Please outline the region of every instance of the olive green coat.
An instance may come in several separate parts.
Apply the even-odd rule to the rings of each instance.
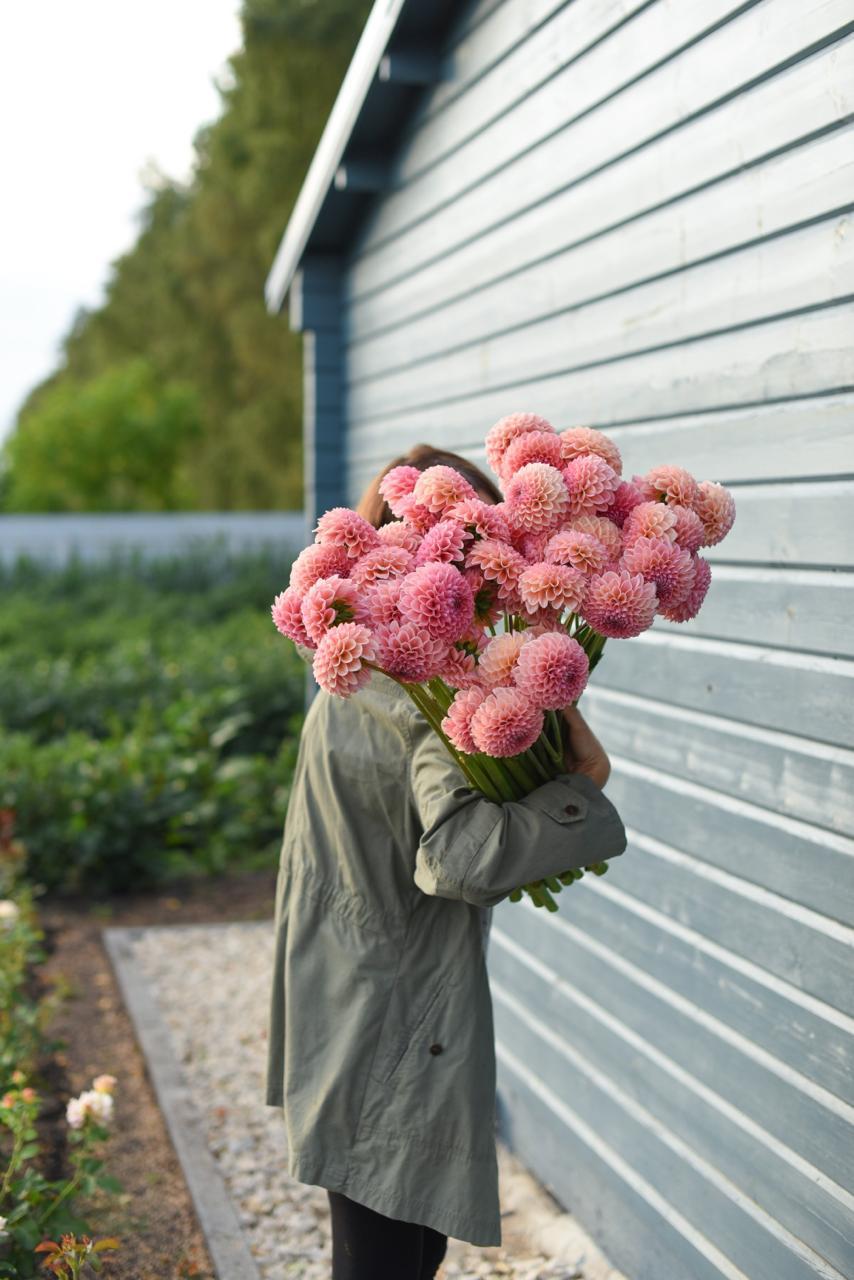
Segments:
[[[485,960],[485,929],[490,908],[521,883],[620,854],[627,844],[623,824],[614,806],[585,774],[564,774],[517,803],[495,804],[468,787],[457,765],[399,685],[379,673],[349,701],[318,693],[305,719],[283,840],[276,898],[276,947],[272,988],[267,1103],[282,1108],[288,1134],[288,1172],[298,1180],[338,1191],[392,1218],[415,1222],[479,1246],[501,1242],[495,1138],[495,1061],[492,1010]]]

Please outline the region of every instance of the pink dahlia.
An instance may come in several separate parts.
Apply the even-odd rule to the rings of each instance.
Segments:
[[[638,538],[625,549],[621,564],[630,574],[640,573],[646,581],[654,584],[658,600],[658,607],[676,605],[688,596],[694,580],[694,568],[690,553],[675,543],[659,538]]]
[[[676,622],[681,622],[689,620],[697,615],[707,593],[711,579],[711,567],[708,561],[700,556],[692,556],[694,571],[694,580],[690,591],[683,601],[659,609],[660,614],[669,621]]]
[[[714,545],[720,542],[731,529],[735,518],[735,503],[731,492],[719,483],[710,481],[701,481],[698,486],[698,494],[692,505],[702,521],[704,528],[704,542],[700,545]]]
[[[494,757],[505,757],[517,755],[531,747],[535,743],[543,729],[543,713],[517,688],[500,687],[490,692],[473,714],[470,723],[471,738],[477,750]]]
[[[398,607],[399,598],[404,579],[400,577],[375,580],[365,591],[365,607],[368,615],[374,624],[387,623],[400,619],[400,613]]]
[[[372,634],[366,626],[355,622],[344,622],[328,631],[319,644],[314,656],[313,665],[314,676],[321,688],[334,696],[348,697],[370,680],[371,670],[364,664],[375,657]]]
[[[462,524],[452,519],[442,519],[424,535],[415,557],[415,564],[419,566],[431,562],[453,563],[463,561],[465,544],[471,540],[471,536]]]
[[[622,461],[619,448],[605,433],[589,427],[577,426],[565,430],[559,434],[563,463],[567,463],[580,455],[595,454],[602,458],[619,476],[622,469]]]
[[[402,518],[405,524],[420,536],[427,532],[440,518],[438,513],[433,513],[425,506],[417,501],[414,496],[410,494],[400,498],[397,504],[397,514]]]
[[[578,699],[586,686],[589,674],[588,656],[580,643],[562,631],[535,636],[520,652],[515,674],[515,684],[535,705],[546,710],[556,710],[567,706]]]
[[[580,611],[589,579],[584,572],[570,566],[542,561],[525,569],[518,579],[517,590],[525,609],[531,613],[543,608],[568,609],[574,612]]]
[[[550,536],[548,532],[536,534],[528,533],[517,535],[514,544],[529,564],[538,563],[545,558],[544,552]]]
[[[554,534],[547,542],[542,559],[550,563],[567,565],[587,573],[599,572],[606,567],[611,557],[604,543],[596,535],[571,527]]]
[[[302,645],[311,647],[311,643],[302,620],[301,603],[301,597],[293,587],[289,587],[276,596],[271,607],[271,613],[273,621],[277,629],[281,634]]]
[[[418,468],[407,465],[403,465],[390,469],[378,484],[379,492],[394,514],[399,517],[404,513],[399,508],[401,500],[411,495],[421,473]]]
[[[392,545],[401,547],[414,555],[418,550],[421,539],[419,534],[410,526],[402,520],[394,520],[380,527],[376,532],[382,545]]]
[[[322,546],[318,544],[310,544],[301,551],[292,565],[288,584],[302,597],[318,579],[334,576],[347,576],[351,565],[351,561],[344,550],[335,546]]]
[[[625,638],[638,635],[652,624],[658,602],[654,585],[645,581],[641,574],[631,574],[624,569],[606,571],[589,579],[588,590],[584,605],[583,616],[590,626],[606,637]]]
[[[602,516],[581,516],[572,521],[570,529],[592,534],[605,546],[610,560],[614,561],[619,559],[623,551],[623,537],[619,528],[609,518]]]
[[[506,520],[495,504],[491,505],[477,498],[469,498],[453,505],[446,514],[446,518],[459,522],[475,539],[488,538],[497,538],[505,541],[509,540],[510,534]]]
[[[458,642],[448,647],[443,663],[438,672],[441,679],[453,689],[465,689],[479,687],[481,683],[478,666],[479,645]]]
[[[301,608],[303,624],[312,644],[318,645],[326,633],[335,626],[348,621],[365,622],[367,617],[363,601],[356,583],[352,580],[335,576],[318,580],[309,590],[303,599]]]
[[[618,527],[622,528],[627,517],[633,508],[647,500],[637,485],[630,481],[622,481],[615,490],[611,504],[602,513]]]
[[[611,505],[620,482],[617,472],[597,454],[582,454],[571,460],[562,471],[570,502],[569,514],[571,519],[581,516],[599,514]]]
[[[356,562],[351,571],[351,578],[360,587],[370,586],[380,580],[406,575],[414,564],[414,556],[404,548],[399,546],[381,544],[365,554]]]
[[[559,438],[554,432],[529,431],[511,441],[503,455],[499,475],[505,483],[522,467],[532,462],[540,462],[547,463],[559,470],[564,466]]]
[[[369,522],[353,510],[343,507],[337,507],[329,510],[321,516],[315,529],[316,541],[319,545],[339,547],[344,550],[349,558],[355,559],[379,544],[378,532]]]
[[[378,663],[387,674],[403,681],[420,683],[437,675],[446,655],[446,646],[429,635],[422,627],[410,622],[392,622],[376,626],[374,635]]]
[[[476,491],[468,480],[453,468],[445,465],[436,465],[427,468],[421,473],[413,491],[414,499],[434,514],[443,514],[456,504],[464,500],[477,497]]]
[[[527,631],[498,634],[490,640],[480,656],[478,667],[479,676],[482,683],[489,688],[512,685],[515,665],[520,652],[529,639]]]
[[[698,485],[694,477],[686,469],[670,464],[662,464],[651,469],[642,476],[633,476],[633,481],[646,500],[665,502],[692,507],[698,495]]]
[[[399,608],[404,618],[424,628],[432,637],[451,643],[463,636],[472,625],[474,616],[474,601],[470,585],[461,572],[449,564],[431,562],[415,569],[404,578],[399,600]]]
[[[516,585],[520,574],[527,567],[527,563],[522,555],[507,543],[494,539],[485,539],[472,545],[467,555],[466,564],[480,570],[487,581],[497,582],[499,599],[503,602],[512,602],[516,600]]]
[[[486,626],[494,624],[502,614],[503,610],[498,597],[499,590],[497,582],[487,580],[480,569],[470,566],[463,569],[463,575],[469,583],[472,590],[474,601],[474,615],[475,623],[480,626]]]
[[[674,543],[676,536],[675,529],[677,517],[667,504],[651,501],[645,501],[634,508],[627,517],[622,531],[624,543],[627,546],[637,538],[661,538]]]
[[[529,432],[540,432],[553,433],[555,428],[545,419],[533,413],[518,412],[505,416],[493,425],[487,433],[485,447],[487,463],[496,475],[501,475],[501,465],[504,454],[511,443],[520,436]]]
[[[523,611],[522,616],[528,627],[526,634],[532,637],[551,632],[565,632],[565,626],[563,620],[563,609],[543,608],[533,612]]]
[[[442,730],[453,745],[460,751],[466,754],[474,754],[478,750],[471,736],[471,718],[487,696],[487,691],[478,687],[459,691],[456,695],[441,723]]]
[[[695,553],[704,542],[705,534],[703,523],[698,514],[691,508],[675,504],[668,503],[668,508],[676,516],[676,523],[674,527],[676,543],[687,550],[691,554]]]
[[[505,502],[511,524],[522,533],[552,532],[568,512],[569,498],[564,479],[560,471],[546,463],[533,462],[523,467],[512,476],[505,489]]]

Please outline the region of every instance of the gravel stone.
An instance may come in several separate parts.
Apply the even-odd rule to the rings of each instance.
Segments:
[[[280,1113],[264,1104],[268,1007],[274,941],[272,924],[161,926],[140,930],[134,943],[134,957],[149,982],[169,1032],[205,1134],[263,1280],[328,1280],[332,1260],[326,1190],[298,1183],[287,1174],[286,1136]],[[452,1239],[436,1280],[480,1280],[484,1277],[507,1277],[511,1280],[626,1280],[608,1262],[575,1220],[561,1209],[502,1144],[498,1144],[503,1246],[485,1249]]]

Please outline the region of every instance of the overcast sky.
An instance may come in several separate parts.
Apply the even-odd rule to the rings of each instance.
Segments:
[[[0,130],[3,176],[0,204],[0,439],[6,433],[26,392],[54,367],[58,344],[79,306],[98,303],[111,261],[135,241],[136,215],[145,197],[138,175],[151,160],[171,177],[187,178],[192,163],[192,141],[197,128],[219,114],[219,99],[213,81],[240,43],[239,0],[147,0],[143,5],[121,0],[12,0],[0,6]]]

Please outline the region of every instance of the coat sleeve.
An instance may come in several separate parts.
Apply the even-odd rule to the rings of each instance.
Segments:
[[[493,906],[522,884],[620,855],[628,845],[625,828],[616,808],[592,779],[581,773],[562,774],[519,801],[495,803],[467,785],[466,779],[440,739],[419,714],[412,722],[411,794],[423,832],[416,855],[415,882],[426,894],[464,900],[482,907]]]

